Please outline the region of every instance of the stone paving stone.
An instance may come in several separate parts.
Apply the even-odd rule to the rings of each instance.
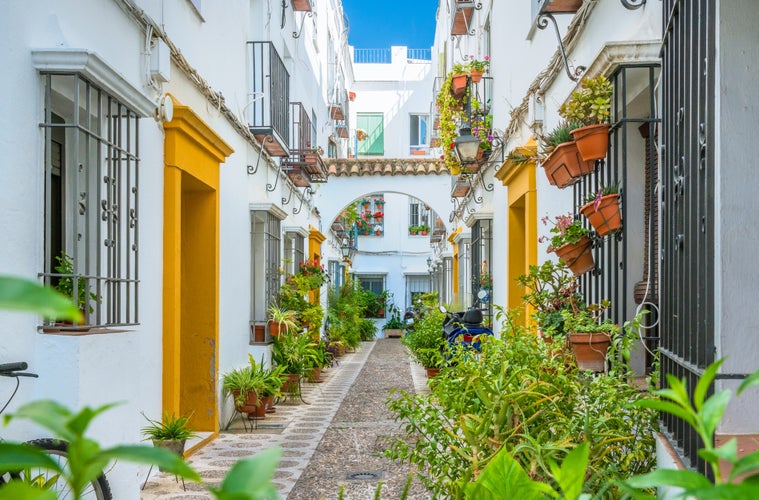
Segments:
[[[358,500],[372,499],[379,480],[383,483],[381,499],[398,499],[411,469],[392,462],[382,454],[388,437],[401,432],[384,404],[390,396],[390,389],[397,388],[410,392],[426,390],[424,372],[411,365],[402,345],[396,339],[378,340],[361,373],[349,390],[303,473],[287,498],[291,500],[336,499],[342,485],[344,485],[344,498]],[[409,499],[426,499],[431,496],[415,478],[409,494]],[[349,473],[375,473],[379,478],[371,480],[347,479]]]
[[[258,428],[245,430],[240,419],[233,421],[231,427],[188,460],[201,475],[205,483],[217,485],[237,458],[251,456],[275,445],[283,447],[283,460],[275,475],[275,483],[282,498],[286,498],[307,465],[319,442],[326,431],[342,400],[347,394],[376,344],[372,342],[365,342],[357,352],[348,354],[340,359],[340,363],[323,374],[324,383],[302,383],[302,397],[306,404],[298,398],[291,397],[277,405],[277,411],[258,422]],[[159,472],[155,468],[140,498],[149,500],[212,499],[200,484],[186,483],[187,491],[183,491],[181,482],[176,482],[173,476]]]

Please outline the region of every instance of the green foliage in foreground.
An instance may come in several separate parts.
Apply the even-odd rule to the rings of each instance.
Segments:
[[[22,311],[36,313],[48,318],[66,319],[73,321],[82,321],[82,314],[70,298],[62,295],[51,288],[47,288],[33,281],[18,277],[10,276],[0,276],[0,310]]]
[[[188,464],[174,453],[165,449],[142,445],[122,445],[105,449],[85,434],[92,420],[114,405],[106,405],[95,409],[87,407],[75,413],[55,401],[36,401],[21,406],[15,413],[4,416],[5,424],[14,419],[29,420],[51,432],[55,437],[68,442],[68,460],[61,465],[42,450],[22,443],[0,442],[0,474],[27,468],[47,470],[57,474],[60,481],[65,481],[76,499],[80,498],[82,490],[116,460],[156,465],[166,472],[196,482],[201,482],[200,475]],[[238,461],[230,470],[218,490],[208,486],[209,491],[219,500],[234,500],[276,498],[277,492],[271,480],[281,453],[278,448],[272,448],[256,456]],[[50,492],[25,482],[12,481],[0,486],[0,498],[26,498],[39,500],[49,498]]]
[[[649,396],[629,385],[626,378],[627,370],[614,370],[618,375],[593,375],[578,371],[567,352],[557,344],[547,344],[513,323],[504,326],[502,339],[484,339],[480,356],[468,351],[456,353],[449,367],[432,380],[432,393],[412,395],[402,392],[393,396],[388,405],[407,434],[392,442],[386,453],[389,458],[414,464],[421,469],[419,479],[437,496],[459,498],[466,494],[462,487],[476,478],[501,449],[512,455],[523,468],[530,479],[545,483],[555,490],[558,486],[550,461],[562,462],[580,443],[588,442],[588,467],[586,487],[600,498],[618,497],[616,481],[649,471],[654,464],[654,447],[655,411],[632,404]]]

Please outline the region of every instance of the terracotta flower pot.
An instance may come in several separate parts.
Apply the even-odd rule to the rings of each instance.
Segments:
[[[571,133],[577,144],[578,150],[583,160],[588,161],[592,161],[605,158],[608,151],[609,141],[609,134],[610,124],[599,124],[597,125],[591,125],[572,130]]]
[[[283,385],[281,389],[283,393],[297,394],[299,391],[299,386],[300,374],[286,374],[288,378]]]
[[[262,399],[258,405],[254,406],[252,411],[247,412],[248,414],[248,419],[253,420],[257,420],[265,418],[266,414],[266,407]]]
[[[585,370],[590,370],[596,372],[604,372],[606,359],[611,340],[611,337],[605,333],[570,333],[568,337],[578,368]]]
[[[255,407],[261,403],[256,392],[252,391],[248,392],[246,400],[243,404],[237,404],[237,400],[240,393],[240,391],[232,391],[232,395],[237,411],[243,413],[249,413],[255,411]]]
[[[462,97],[465,93],[467,86],[467,74],[459,74],[452,77],[451,91],[455,98]]]
[[[322,368],[320,367],[313,367],[307,374],[307,380],[312,383],[321,383],[325,381],[321,378],[321,374]]]
[[[274,395],[267,395],[269,396],[264,396],[261,398],[262,404],[265,408],[266,413],[274,413],[277,411],[274,407]]]
[[[425,368],[426,373],[428,378],[433,378],[441,372],[440,368],[437,368],[432,367],[428,368]]]
[[[596,164],[592,161],[587,162],[583,161],[579,153],[575,142],[567,142],[558,145],[550,155],[543,161],[542,165],[550,184],[562,188],[569,186],[577,182],[584,176],[592,172]]]
[[[556,254],[570,269],[577,276],[581,275],[591,270],[595,267],[593,256],[591,249],[591,242],[588,236],[583,236],[578,243],[568,243],[553,250]]]
[[[479,83],[482,79],[483,75],[483,71],[482,71],[475,69],[471,69],[470,71],[470,75],[472,83]]]
[[[593,207],[596,202],[592,201],[582,206],[580,211],[589,221],[596,231],[599,236],[605,236],[617,230],[621,227],[621,214],[619,206],[619,194],[609,194],[611,195],[602,196],[597,207]]]

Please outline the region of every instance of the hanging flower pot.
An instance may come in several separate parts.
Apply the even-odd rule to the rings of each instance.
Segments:
[[[479,83],[482,79],[483,75],[483,71],[472,68],[470,71],[471,82],[474,83]]]
[[[462,74],[452,75],[451,92],[456,98],[462,97],[465,93],[467,86],[467,79],[468,75],[464,73]]]
[[[619,194],[611,194],[600,197],[597,204],[595,200],[585,204],[580,208],[580,212],[587,218],[599,236],[603,237],[617,230],[621,227],[621,214],[619,204]]]
[[[595,162],[591,161],[583,161],[579,154],[576,142],[566,142],[558,145],[550,155],[543,161],[542,165],[550,184],[562,188],[569,186],[577,182],[584,176],[592,172],[595,167]]]
[[[610,124],[598,124],[596,125],[591,125],[572,130],[571,133],[577,144],[577,148],[581,157],[585,161],[592,161],[605,158],[608,151],[609,141],[609,134]]]
[[[588,236],[584,236],[576,243],[567,243],[553,250],[556,254],[570,269],[577,276],[581,275],[593,269],[595,265],[591,248],[591,241]]]
[[[574,355],[576,363],[579,369],[584,370],[589,370],[595,372],[605,372],[606,358],[611,341],[611,337],[607,333],[598,332],[596,333],[570,333],[568,336],[569,343]]]

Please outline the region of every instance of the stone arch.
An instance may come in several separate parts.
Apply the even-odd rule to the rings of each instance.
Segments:
[[[344,208],[354,201],[359,200],[364,196],[375,192],[400,194],[414,197],[424,202],[441,218],[449,235],[455,228],[447,219],[453,207],[450,194],[450,177],[447,173],[430,175],[356,176],[349,176],[331,177],[328,183],[319,186],[317,193],[322,220],[325,225],[331,224]]]

